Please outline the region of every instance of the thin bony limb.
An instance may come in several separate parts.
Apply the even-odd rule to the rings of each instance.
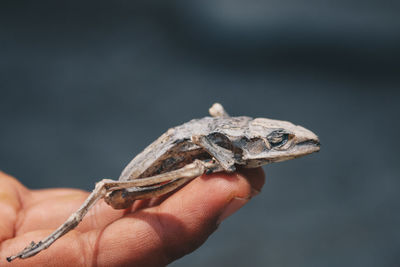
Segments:
[[[116,209],[124,209],[130,207],[136,199],[146,199],[163,195],[172,191],[194,178],[201,175],[206,171],[210,171],[214,172],[223,170],[216,161],[204,162],[196,159],[194,162],[180,169],[155,176],[147,178],[143,178],[135,180],[115,183],[113,182],[107,184],[106,187],[110,188],[111,192],[106,195],[105,202]],[[143,185],[151,185],[149,186],[143,187]],[[136,187],[140,185],[142,187]]]
[[[92,206],[100,199],[104,197],[106,193],[103,182],[99,182],[93,191],[79,209],[75,212],[58,228],[54,232],[44,239],[36,243],[32,241],[30,245],[29,245],[16,255],[8,257],[7,261],[11,262],[13,260],[17,258],[27,258],[32,256],[49,247],[52,243],[65,234],[76,227],[87,213]]]
[[[209,110],[210,115],[213,117],[229,117],[229,114],[228,114],[220,103],[214,103],[210,109]]]
[[[129,189],[127,196],[127,200],[131,200],[155,197],[165,194],[175,189],[189,180],[201,175],[207,170],[219,170],[218,164],[214,161],[206,162],[195,160],[193,163],[189,164],[182,168],[177,170],[151,177],[138,179],[130,181],[117,181],[105,179],[97,183],[95,188],[80,208],[69,217],[63,224],[47,237],[37,243],[33,242],[16,255],[6,258],[9,262],[17,258],[27,258],[32,256],[47,248],[59,238],[73,229],[79,224],[90,209],[95,205],[97,201],[105,197],[110,192],[121,189]],[[160,183],[168,182],[164,184],[160,184]]]
[[[192,136],[192,142],[196,144],[204,149],[217,160],[220,165],[223,169],[224,170],[230,172],[235,171],[235,167],[234,165],[235,163],[234,156],[233,152],[229,150],[219,146],[214,143],[206,136]]]
[[[150,177],[136,179],[128,181],[114,181],[105,179],[101,181],[104,183],[104,187],[108,190],[114,190],[128,188],[146,186],[154,185],[176,179],[187,178],[191,177],[193,178],[198,176],[202,174],[205,170],[211,169],[214,171],[218,171],[219,164],[213,161],[205,162],[206,161],[195,160],[194,162],[187,165],[179,169]]]

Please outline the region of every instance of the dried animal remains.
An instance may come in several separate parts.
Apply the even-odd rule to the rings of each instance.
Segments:
[[[239,166],[247,168],[254,168],[265,164],[292,159],[315,152],[319,150],[319,139],[314,133],[300,126],[295,125],[289,122],[262,118],[255,119],[243,116],[239,117],[230,117],[220,104],[216,103],[209,109],[211,117],[192,120],[182,125],[170,129],[139,154],[126,166],[118,180],[103,180],[97,183],[93,191],[79,209],[74,213],[57,229],[47,237],[37,243],[33,242],[16,255],[7,258],[8,262],[18,258],[25,258],[30,257],[47,248],[59,238],[77,226],[91,207],[102,198],[115,209],[124,209],[130,207],[135,200],[156,197],[168,193],[187,182],[203,174],[221,171],[232,172]]]

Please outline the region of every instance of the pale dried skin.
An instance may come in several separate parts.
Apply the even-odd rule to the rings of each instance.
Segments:
[[[220,171],[234,172],[237,166],[253,168],[266,164],[296,158],[319,150],[319,139],[314,133],[300,126],[295,125],[289,122],[262,118],[254,119],[247,117],[230,117],[221,105],[217,103],[210,108],[209,112],[214,117],[206,117],[192,120],[182,125],[170,129],[134,158],[125,168],[117,181],[105,179],[97,183],[95,188],[80,208],[68,218],[66,222],[57,229],[48,237],[37,243],[33,242],[22,251],[14,256],[8,257],[7,261],[11,261],[17,258],[25,258],[30,257],[47,248],[60,237],[76,227],[88,211],[99,199],[104,198],[106,202],[114,208],[121,209],[130,207],[135,200],[155,197],[168,193],[192,179],[201,175],[205,172],[210,173]]]

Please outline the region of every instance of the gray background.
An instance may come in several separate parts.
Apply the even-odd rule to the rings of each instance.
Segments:
[[[32,188],[55,187],[72,187],[90,190],[99,178],[116,178],[129,160],[168,128],[193,118],[205,116],[208,108],[215,101],[221,102],[231,114],[267,117],[289,120],[313,130],[320,136],[323,145],[320,153],[292,161],[266,166],[267,182],[262,193],[247,206],[225,222],[213,236],[197,251],[175,262],[172,266],[288,266],[400,266],[399,127],[399,90],[400,30],[399,1],[362,0],[314,1],[310,0],[232,1],[217,0],[183,1],[122,1],[110,2],[50,1],[46,2],[0,1],[0,169],[13,175]]]

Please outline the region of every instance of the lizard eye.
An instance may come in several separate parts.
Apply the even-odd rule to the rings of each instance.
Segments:
[[[271,133],[267,136],[267,139],[270,144],[272,148],[276,148],[281,147],[286,144],[289,139],[289,134],[280,129],[281,130],[277,130]]]

